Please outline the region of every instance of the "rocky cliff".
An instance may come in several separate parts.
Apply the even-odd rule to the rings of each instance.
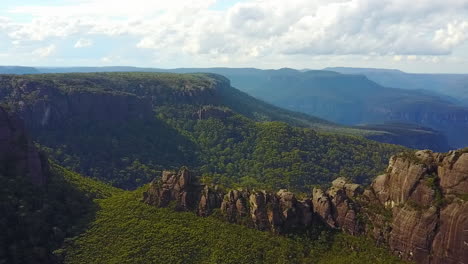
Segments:
[[[192,211],[201,216],[205,216],[218,212],[229,222],[242,224],[261,230],[283,233],[296,229],[307,228],[319,223],[356,235],[366,234],[374,238],[379,243],[387,245],[393,253],[404,259],[422,263],[468,263],[468,150],[459,150],[443,154],[424,151],[403,154],[392,157],[386,173],[377,177],[369,187],[365,188],[356,184],[349,183],[343,178],[336,179],[327,191],[317,188],[313,190],[311,197],[300,199],[290,192],[283,190],[272,192],[240,189],[225,191],[217,186],[199,184],[193,174],[185,168],[177,172],[164,172],[162,178],[153,182],[143,197],[144,202],[161,207],[174,206],[177,210]]]
[[[0,174],[7,176],[25,176],[30,178],[31,182],[37,185],[44,185],[47,181],[47,169],[48,171],[47,159],[40,155],[36,149],[33,142],[29,138],[26,133],[22,122],[17,118],[8,114],[4,109],[0,107]]]
[[[58,129],[64,126],[64,124],[75,122],[87,123],[96,122],[123,122],[131,120],[142,120],[149,119],[152,115],[152,109],[150,101],[128,93],[106,89],[95,88],[97,84],[93,83],[72,83],[58,84],[50,79],[30,78],[19,76],[7,76],[0,76],[0,101],[7,103],[16,114],[23,119],[33,134],[42,129]]]

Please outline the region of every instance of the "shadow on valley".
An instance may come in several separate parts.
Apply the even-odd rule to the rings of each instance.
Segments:
[[[149,182],[165,168],[174,168],[186,164],[192,166],[197,165],[196,154],[196,145],[188,138],[157,118],[150,120],[136,120],[123,123],[94,122],[82,123],[71,121],[56,129],[42,129],[34,131],[34,139],[40,143],[49,156],[64,166],[81,174],[100,179],[122,188],[132,189]]]
[[[98,206],[92,201],[97,198],[104,198],[110,195],[112,188],[89,179],[85,179],[52,163],[47,185],[41,186],[34,185],[23,175],[0,174],[0,181],[1,190],[0,195],[0,230],[5,233],[0,236],[0,263],[59,263],[61,258],[61,248],[64,244],[70,242],[85,230],[94,219]]]

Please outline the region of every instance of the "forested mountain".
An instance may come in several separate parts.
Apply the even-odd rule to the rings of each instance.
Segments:
[[[450,100],[466,106],[468,105],[468,74],[422,74],[408,73],[397,70],[360,68],[333,67],[324,69],[346,74],[357,74],[364,75],[371,80],[383,86],[414,90],[422,89],[451,97]]]
[[[384,169],[388,157],[404,148],[380,143],[355,136],[317,132],[309,128],[291,126],[295,124],[306,126],[329,126],[328,122],[282,110],[259,101],[231,87],[229,81],[222,76],[206,74],[132,73],[95,73],[91,74],[65,74],[14,76],[1,76],[0,99],[12,111],[24,119],[33,137],[51,157],[62,165],[88,176],[99,178],[120,187],[134,188],[148,182],[163,169],[179,167],[185,165],[195,168],[204,176],[205,180],[229,186],[244,185],[276,188],[307,189],[309,185],[326,183],[339,176],[346,176],[359,182],[368,182],[371,177]]]
[[[202,70],[224,75],[232,81],[232,85],[246,92],[255,97],[290,110],[302,112],[323,118],[337,123],[349,125],[356,125],[364,123],[374,123],[395,122],[421,125],[442,132],[448,139],[450,147],[464,147],[468,145],[468,140],[465,136],[468,132],[468,108],[454,103],[450,98],[440,97],[439,95],[423,91],[383,87],[361,75],[355,75],[341,74],[330,71],[308,71],[302,72],[291,69],[271,70],[244,69],[215,68]],[[201,71],[201,69],[178,69],[174,71],[182,72]]]
[[[446,103],[456,101],[453,98],[427,90],[418,90],[411,95],[408,101],[395,105],[393,102],[409,95],[397,89],[390,90],[377,86],[378,90],[383,89],[382,93],[375,92],[371,99],[365,89],[354,89],[351,96],[338,90],[322,87],[325,83],[314,84],[314,89],[305,90],[318,90],[315,94],[296,89],[289,92],[290,87],[300,85],[306,85],[300,71],[290,69],[274,70],[262,70],[251,68],[189,68],[169,69],[142,68],[123,66],[115,67],[72,67],[50,68],[42,67],[36,69],[41,73],[57,73],[122,72],[169,72],[184,73],[207,72],[219,74],[226,76],[232,81],[234,87],[272,103],[291,109],[322,117],[328,120],[350,125],[365,123],[374,123],[381,124],[389,121],[394,122],[414,123],[435,129],[434,133],[418,130],[406,130],[400,127],[400,129],[363,131],[346,128],[331,124],[317,127],[315,122],[315,128],[363,135],[378,141],[418,148],[427,148],[438,151],[446,151],[452,147],[465,145],[458,139],[464,131],[458,132],[461,127],[452,128],[452,124],[457,120],[444,120],[460,115],[457,109],[453,109]],[[390,93],[390,101],[385,102],[385,108],[381,109],[379,114],[371,113],[369,117],[362,111],[367,111],[366,106],[370,105],[370,112],[374,111],[375,106]],[[433,107],[425,100],[431,97],[430,101],[440,102],[442,106],[437,108],[435,113],[427,113],[428,109],[418,110],[422,106]],[[446,131],[436,132],[447,123],[451,138],[450,145],[442,145],[441,142],[445,142]],[[339,77],[336,82],[340,82],[339,75],[318,71],[313,72],[331,78]],[[408,143],[408,138],[413,138],[417,131],[421,131],[420,138],[426,141],[419,140]],[[288,76],[286,81],[279,80],[277,84],[274,79],[282,75]],[[366,87],[370,84],[356,82],[357,87]],[[399,105],[408,105],[404,110],[399,109]],[[295,113],[295,118],[308,119]],[[428,115],[427,120],[422,120],[421,115]],[[250,100],[255,105],[261,102]],[[298,101],[293,98],[297,95]],[[326,92],[320,91],[324,89],[328,90]],[[249,108],[243,113],[248,113]],[[273,93],[270,88],[275,89]],[[444,125],[437,123],[444,122]],[[382,125],[377,125],[383,129]]]
[[[319,224],[310,230],[286,236],[271,234],[228,223],[217,217],[199,218],[191,213],[180,213],[143,204],[141,198],[144,187],[132,192],[120,190],[98,181],[83,177],[48,161],[45,156],[36,149],[20,120],[0,107],[0,196],[0,263],[22,264],[27,263],[178,263],[268,263],[358,263],[367,262],[396,263],[398,259],[389,255],[385,249],[377,246],[369,239],[342,234]],[[112,166],[112,159],[107,165]],[[360,253],[353,253],[357,248]],[[116,149],[105,149],[110,152]]]
[[[466,149],[443,154],[427,151],[407,152],[393,157],[386,173],[376,178],[366,190],[341,178],[334,181],[327,191],[315,187],[311,199],[307,198],[308,194],[295,194],[282,189],[278,192],[223,187],[211,185],[197,185],[198,175],[192,175],[185,166],[178,172],[164,172],[161,178],[134,191],[124,191],[74,173],[48,161],[33,145],[20,121],[0,108],[0,174],[1,189],[0,212],[0,263],[28,263],[203,263],[405,263],[398,258],[414,260],[418,263],[453,263],[466,261],[462,232],[467,220],[466,174],[468,154]],[[270,232],[255,230],[270,226],[288,228]],[[201,218],[191,211],[194,207],[197,213],[210,211]],[[221,210],[213,206],[222,201]],[[226,194],[223,200],[216,200],[221,194]],[[357,235],[367,231],[370,237]],[[413,237],[413,231],[419,235]]]

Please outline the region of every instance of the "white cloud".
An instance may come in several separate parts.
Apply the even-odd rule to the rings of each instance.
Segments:
[[[45,47],[44,47],[36,49],[32,52],[34,56],[35,55],[44,58],[49,56],[56,51],[56,46],[53,44],[50,45]]]
[[[324,55],[332,57],[356,55],[368,60],[379,56],[391,62],[408,62],[412,57],[437,56],[448,56],[468,42],[468,0],[416,0],[409,4],[407,0],[255,0],[240,2],[224,10],[209,9],[217,0],[132,0],[76,0],[66,1],[59,5],[40,5],[18,6],[7,12],[35,17],[31,22],[16,22],[11,18],[0,18],[0,32],[6,32],[11,41],[22,47],[33,47],[32,43],[61,40],[76,41],[74,48],[95,46],[91,40],[81,38],[82,36],[109,37],[115,39],[113,45],[117,53],[123,51],[119,39],[133,39],[138,52],[146,52],[153,62],[163,57],[167,60],[185,58],[190,62],[257,63],[261,60],[279,62]],[[111,54],[116,57],[124,54]]]
[[[74,48],[82,48],[89,47],[93,45],[93,41],[89,39],[84,39],[82,38],[80,39],[75,43]]]

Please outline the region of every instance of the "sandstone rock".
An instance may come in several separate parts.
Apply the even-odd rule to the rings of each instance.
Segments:
[[[198,207],[197,214],[201,216],[208,216],[212,213],[214,209],[219,209],[221,206],[223,199],[224,193],[216,187],[213,188],[208,186],[205,186],[201,194],[200,202],[199,203]]]
[[[402,208],[396,207],[394,209],[394,218],[392,222],[392,230],[390,234],[389,245],[391,249],[404,259],[414,260],[418,263],[429,263],[432,241],[436,233],[436,229],[438,220],[438,215],[437,208],[432,207],[427,210],[419,210],[406,206]]]
[[[429,186],[429,183],[425,180],[420,180],[420,181],[416,186],[411,194],[409,198],[409,200],[418,206],[424,208],[428,208],[433,204],[436,197],[436,190],[432,188],[434,187]]]
[[[412,191],[420,180],[429,171],[426,165],[418,163],[413,163],[411,160],[399,157],[392,157],[387,172],[387,176],[378,179],[383,186],[378,186],[375,191],[379,197],[379,200],[386,205],[391,207],[405,203],[408,199]],[[377,189],[383,189],[384,191],[381,195]]]
[[[187,169],[183,168],[177,173],[169,171],[164,171],[162,176],[161,181],[154,181],[151,183],[149,188],[144,194],[143,200],[147,203],[161,207],[168,207],[172,201],[176,209],[185,211],[194,210],[199,208],[199,201],[202,189],[202,186],[196,183],[191,173]]]
[[[194,179],[188,171],[182,171],[177,174],[165,172],[160,182],[153,182],[145,197],[145,201],[152,204],[163,206],[171,201],[176,201],[179,206],[187,210],[196,209],[198,214],[204,216],[209,215],[213,209],[219,208],[228,221],[278,233],[284,233],[299,228],[306,228],[314,224],[314,219],[332,228],[356,235],[366,233],[370,234],[379,243],[388,246],[390,250],[403,259],[423,263],[438,264],[449,263],[468,263],[468,202],[464,200],[468,193],[467,181],[468,173],[468,154],[466,150],[450,152],[446,154],[436,153],[425,150],[411,154],[392,157],[386,173],[377,177],[365,191],[361,186],[347,182],[343,177],[334,180],[331,187],[325,191],[314,187],[311,199],[298,200],[293,193],[283,190],[273,193],[262,191],[232,190],[225,194],[210,186],[201,186],[193,183]]]
[[[312,200],[314,212],[319,215],[323,222],[327,224],[328,226],[333,227],[337,227],[337,226],[333,217],[332,212],[332,206],[330,198],[320,189],[314,187],[313,191]]]
[[[221,205],[221,211],[227,217],[228,221],[234,223],[239,222],[246,218],[250,213],[247,208],[247,202],[250,195],[246,191],[240,190],[230,190],[224,197],[223,201]]]
[[[377,177],[372,184],[370,190],[365,192],[368,201],[372,201],[374,195],[379,203],[393,209],[392,219],[381,218],[375,213],[371,216],[373,225],[373,236],[387,242],[389,248],[404,259],[413,260],[417,263],[468,263],[468,210],[467,202],[456,197],[464,197],[468,192],[468,155],[464,150],[452,151],[446,154],[433,152],[425,150],[416,152],[414,156],[392,158],[386,174]],[[384,228],[388,224],[392,225],[390,229]],[[379,217],[384,222],[378,222]]]
[[[438,168],[438,174],[440,178],[440,185],[444,193],[449,194],[461,194],[468,193],[468,153],[460,151],[452,151],[445,157]]]
[[[432,245],[432,249],[433,263],[442,264],[449,264],[468,263],[468,202],[456,201],[441,209],[439,226],[437,235],[436,235]]]

